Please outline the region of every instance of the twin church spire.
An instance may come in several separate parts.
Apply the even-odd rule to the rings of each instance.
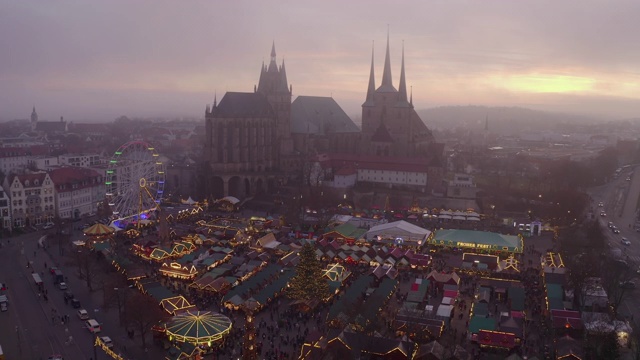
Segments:
[[[376,90],[375,86],[374,63],[374,52],[372,48],[371,68],[366,100],[363,106],[372,106],[374,101],[374,93],[378,92],[391,93],[397,93],[399,102],[409,104],[408,100],[406,82],[404,60],[404,43],[402,47],[402,58],[400,79],[399,88],[398,90],[393,86],[390,59],[390,47],[389,34],[387,34],[387,42],[386,47],[385,60],[381,85]]]

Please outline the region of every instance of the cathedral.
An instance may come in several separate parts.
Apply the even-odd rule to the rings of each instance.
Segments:
[[[402,52],[402,59],[398,89],[394,87],[392,80],[389,43],[388,35],[382,79],[380,86],[376,89],[375,82],[374,59],[372,51],[371,67],[366,98],[362,106],[362,152],[366,154],[380,156],[412,157],[429,155],[434,140],[431,132],[413,108],[412,95],[408,97],[405,73],[404,54],[404,46]]]
[[[206,133],[205,138],[204,159],[208,166],[206,183],[212,198],[233,196],[241,199],[263,191],[270,191],[300,174],[303,165],[311,156],[323,153],[350,154],[352,159],[365,156],[367,161],[384,163],[393,162],[394,158],[414,158],[426,168],[438,164],[443,147],[435,143],[432,134],[414,109],[411,94],[407,93],[403,52],[398,89],[392,83],[389,42],[388,35],[382,80],[380,86],[376,88],[373,53],[368,86],[365,101],[362,105],[362,125],[361,129],[354,123],[331,97],[299,96],[292,102],[292,86],[288,83],[284,61],[277,63],[275,45],[272,45],[269,65],[262,64],[258,83],[252,92],[227,92],[220,101],[214,100],[212,107],[207,105],[205,112]]]
[[[206,131],[204,157],[214,175],[212,179],[214,198],[229,195],[241,198],[266,189],[268,184],[271,189],[277,181],[294,167],[293,145],[290,128],[292,87],[288,85],[284,61],[279,67],[276,62],[275,43],[271,50],[270,64],[261,66],[259,81],[253,92],[227,92],[219,103],[215,100],[212,106],[207,105],[205,112],[205,121]]]

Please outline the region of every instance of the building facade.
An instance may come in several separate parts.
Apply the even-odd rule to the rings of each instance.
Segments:
[[[79,167],[85,167],[96,166],[101,164],[102,160],[99,154],[66,154],[64,155],[59,155],[58,159],[61,166],[62,165],[72,166]]]
[[[206,135],[205,140],[204,157],[210,168],[210,172],[216,175],[204,181],[211,184],[211,191],[215,198],[229,195],[241,198],[266,190],[267,183],[273,183],[274,179],[295,168],[297,159],[293,155],[293,144],[290,127],[292,89],[288,84],[284,62],[279,67],[276,62],[275,46],[273,46],[269,66],[262,66],[258,84],[251,93],[227,92],[218,104],[215,100],[212,107],[207,106],[205,113]]]
[[[93,170],[79,167],[62,167],[50,171],[49,175],[55,186],[55,205],[56,215],[64,220],[70,218],[77,219],[86,215],[92,215],[97,212],[98,204],[105,199],[105,182],[103,176],[99,173]]]
[[[7,195],[2,186],[0,186],[0,231],[5,230],[11,230],[12,228],[10,202],[9,196]]]
[[[52,221],[55,215],[54,183],[46,172],[37,173],[20,175],[10,175],[5,180],[4,186],[6,194],[10,197],[11,215],[13,223],[13,227],[20,227],[37,225]]]

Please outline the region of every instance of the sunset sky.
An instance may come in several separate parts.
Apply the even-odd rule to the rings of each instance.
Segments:
[[[0,121],[28,117],[34,104],[42,120],[56,120],[61,116],[70,121],[109,121],[122,114],[131,117],[203,117],[206,104],[228,91],[254,91],[262,61],[268,62],[271,45],[274,40],[279,64],[284,59],[294,95],[333,96],[349,115],[357,117],[366,92],[372,47],[374,41],[376,85],[380,85],[387,31],[389,27],[393,81],[396,87],[399,79],[401,51],[404,40],[407,84],[413,88],[413,105],[418,109],[444,105],[520,106],[538,109],[600,115],[606,119],[640,116],[640,1],[560,0],[484,1],[338,1],[161,1],[155,0],[63,1],[0,1]]]

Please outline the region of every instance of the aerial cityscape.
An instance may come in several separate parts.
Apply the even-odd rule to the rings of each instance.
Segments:
[[[88,4],[71,2],[0,2],[0,43],[9,51],[0,66],[0,309],[0,360],[197,359],[409,359],[413,360],[528,359],[640,359],[640,300],[636,286],[640,272],[640,176],[634,176],[640,161],[640,52],[632,44],[639,30],[640,3],[566,2],[398,2],[366,1],[309,3],[262,1],[171,3],[117,1]]]

